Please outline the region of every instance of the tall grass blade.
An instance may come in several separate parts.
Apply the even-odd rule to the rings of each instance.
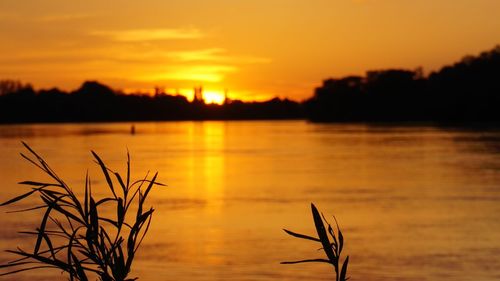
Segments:
[[[340,281],[345,281],[347,280],[346,276],[349,259],[349,256],[347,256],[342,266],[341,272],[339,278]]]
[[[286,233],[292,236],[303,239],[310,240],[317,242],[321,242],[321,240],[317,238],[301,234],[293,232],[289,230],[285,229],[283,229]]]
[[[115,198],[117,198],[117,196],[114,189],[113,183],[111,179],[107,168],[104,163],[98,155],[93,151],[91,151],[91,152],[97,161],[102,170],[103,173],[105,177],[107,183]]]
[[[333,262],[333,261],[337,260],[337,258],[331,247],[331,243],[327,235],[327,233],[322,218],[314,204],[311,203],[311,207],[313,218],[318,235],[319,238],[323,247],[323,249],[329,260]]]
[[[5,206],[17,203],[36,193],[41,203],[12,212],[27,212],[41,209],[45,209],[40,219],[39,227],[34,231],[21,231],[21,233],[35,238],[33,252],[27,252],[20,249],[7,251],[18,258],[4,264],[0,264],[0,270],[13,269],[5,273],[0,273],[0,276],[8,275],[41,268],[57,268],[68,274],[69,280],[84,281],[89,280],[91,276],[97,277],[100,281],[130,281],[138,278],[128,278],[135,255],[148,231],[152,220],[153,207],[143,212],[146,199],[154,186],[165,186],[157,181],[157,172],[150,180],[147,174],[144,178],[131,183],[130,172],[130,156],[127,150],[127,173],[125,182],[120,174],[109,169],[95,152],[91,151],[106,181],[107,187],[114,193],[112,197],[97,198],[93,197],[90,176],[86,172],[83,199],[79,198],[76,194],[50,167],[41,156],[25,143],[23,144],[34,159],[22,154],[21,156],[40,169],[54,181],[46,183],[34,181],[23,181],[18,184],[32,187],[31,190],[4,202],[0,206]],[[126,214],[132,204],[137,204],[137,215]],[[114,179],[121,188],[123,196],[116,194]],[[109,210],[110,206],[115,208],[114,214],[110,215],[100,208]],[[109,174],[113,172],[113,179]],[[110,233],[114,236],[112,240]]]
[[[331,261],[326,259],[308,259],[304,260],[294,261],[289,261],[281,262],[281,264],[295,264],[302,263],[315,262],[319,262],[331,264]]]
[[[297,233],[284,229],[285,232],[290,235],[297,238],[319,242],[322,244],[322,249],[328,259],[307,259],[295,261],[289,261],[281,262],[281,264],[295,264],[302,263],[319,262],[331,264],[334,268],[335,272],[335,281],[345,281],[349,278],[346,278],[349,256],[344,261],[341,269],[339,272],[339,263],[341,259],[341,255],[344,245],[344,237],[340,229],[336,220],[337,234],[332,227],[324,217],[318,210],[315,205],[311,203],[311,211],[318,238],[302,234]],[[328,237],[328,233],[331,237],[333,241],[332,243]],[[329,226],[325,228],[325,222]]]
[[[1,204],[0,205],[1,206],[5,206],[14,203],[23,199],[29,196],[37,191],[36,189],[35,189],[31,191],[16,197],[9,200]]]

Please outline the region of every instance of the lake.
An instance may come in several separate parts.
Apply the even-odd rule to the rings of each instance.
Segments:
[[[135,135],[130,134],[131,123],[6,125],[0,126],[0,176],[1,180],[0,201],[5,201],[26,189],[15,183],[23,180],[44,179],[41,172],[18,155],[25,150],[20,141],[25,141],[45,158],[56,172],[75,190],[82,192],[87,168],[97,195],[104,192],[104,180],[89,151],[95,150],[112,169],[125,172],[127,148],[132,157],[132,176],[138,180],[148,171],[159,171],[159,181],[168,185],[152,191],[150,203],[156,210],[151,228],[140,250],[131,275],[144,281],[161,280],[191,281],[202,280],[308,280],[334,280],[333,268],[326,264],[279,265],[281,261],[323,257],[319,244],[294,238],[284,233],[283,228],[311,235],[315,234],[310,208],[311,201],[332,221],[335,214],[347,242],[344,252],[350,256],[348,275],[354,280],[368,281],[387,280],[483,280],[500,280],[500,130],[471,130],[414,126],[386,126],[313,124],[302,121],[217,121],[211,122],[159,122],[135,123]],[[36,228],[40,217],[28,214],[3,214],[0,235],[1,250],[22,246],[30,250],[29,240],[15,232]],[[57,271],[27,272],[4,280],[67,280]],[[2,251],[0,261],[6,262],[10,255]]]

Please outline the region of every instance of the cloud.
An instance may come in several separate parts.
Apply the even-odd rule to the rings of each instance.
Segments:
[[[124,42],[156,41],[157,40],[171,40],[194,39],[199,39],[205,37],[205,34],[199,30],[194,28],[181,29],[183,28],[175,29],[177,28],[167,28],[165,29],[135,29],[115,31],[96,31],[90,32],[91,35],[108,37],[112,40]]]
[[[13,21],[21,21],[31,23],[31,24],[35,23],[58,23],[91,18],[97,16],[94,14],[84,14],[80,13],[68,14],[58,14],[44,15],[29,17],[18,13],[8,12],[4,12],[0,11],[0,20]]]
[[[230,56],[226,55],[226,50],[222,48],[210,48],[208,49],[195,50],[185,51],[177,51],[169,52],[167,56],[173,60],[183,62],[205,61],[212,62],[235,63],[251,64],[258,63],[268,63],[272,60],[265,58],[246,56]]]
[[[144,81],[166,81],[170,80],[181,81],[209,82],[219,82],[224,79],[226,74],[237,71],[238,69],[237,67],[225,65],[195,65],[193,66],[177,66],[167,70],[168,71],[161,71],[147,75],[142,76],[137,78],[137,80]]]
[[[380,0],[350,0],[355,4],[361,5],[366,4],[370,4],[378,2]]]
[[[175,60],[184,62],[199,61],[215,61],[220,60],[220,54],[225,52],[225,49],[219,48],[209,48],[211,49],[206,49],[186,51],[179,51],[169,52],[167,56]]]
[[[68,21],[85,19],[93,17],[95,15],[87,14],[61,14],[59,15],[50,15],[42,16],[38,18],[36,18],[37,21],[44,22],[64,22]]]

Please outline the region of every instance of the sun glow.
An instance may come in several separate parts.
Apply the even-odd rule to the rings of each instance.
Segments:
[[[223,93],[216,91],[214,91],[208,90],[203,92],[203,98],[206,104],[218,104],[220,105],[224,103],[225,97]]]

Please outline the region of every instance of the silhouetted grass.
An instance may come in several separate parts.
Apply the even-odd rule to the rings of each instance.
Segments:
[[[34,238],[34,247],[30,252],[19,248],[7,251],[19,257],[6,264],[0,265],[1,269],[10,269],[11,271],[0,274],[1,276],[43,268],[55,268],[67,273],[70,280],[89,280],[96,276],[103,281],[117,281],[134,280],[138,278],[128,278],[135,255],[149,228],[154,208],[144,209],[145,201],[153,186],[162,184],[156,182],[157,172],[151,179],[145,178],[131,182],[130,175],[130,157],[127,152],[127,169],[125,178],[109,169],[95,152],[91,151],[102,172],[112,197],[96,198],[92,195],[91,182],[87,172],[83,199],[77,197],[72,189],[51,169],[44,159],[23,142],[31,158],[21,153],[22,157],[40,169],[51,178],[51,182],[22,181],[21,185],[28,186],[31,190],[4,203],[0,206],[12,204],[36,194],[40,197],[40,204],[16,212],[26,212],[40,210],[45,210],[38,228],[34,231],[25,231],[20,233],[30,235]],[[103,214],[103,209],[112,210],[113,215],[109,217]]]
[[[335,218],[336,226],[336,232],[321,213],[321,216],[314,204],[311,204],[312,214],[318,236],[318,238],[293,232],[286,229],[283,230],[288,234],[295,237],[321,243],[323,249],[326,255],[327,259],[307,259],[303,260],[282,262],[282,264],[291,264],[311,262],[321,262],[331,264],[334,268],[336,275],[336,281],[345,281],[349,278],[346,276],[349,259],[349,255],[345,259],[339,272],[339,267],[341,259],[341,255],[344,244],[344,238],[342,233]],[[324,222],[328,225],[328,233],[325,227]],[[327,234],[329,234],[332,240],[331,242]]]

